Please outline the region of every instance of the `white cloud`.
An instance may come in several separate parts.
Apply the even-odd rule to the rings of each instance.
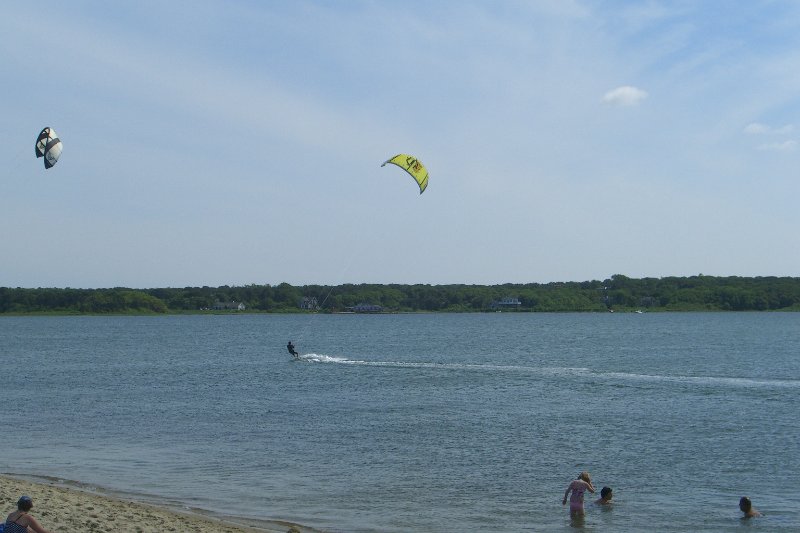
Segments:
[[[648,96],[647,92],[641,89],[631,86],[621,86],[606,93],[603,97],[603,101],[612,105],[625,106],[633,106],[637,105]]]
[[[791,134],[794,130],[794,126],[789,124],[779,127],[774,127],[762,123],[754,122],[747,125],[744,129],[744,133],[751,135],[760,135],[783,136]],[[771,152],[795,152],[800,146],[797,140],[787,139],[787,140],[761,144],[757,146],[757,150]]]
[[[754,135],[767,133],[769,131],[769,127],[767,125],[760,123],[750,123],[744,128],[744,132],[750,134],[754,134]]]
[[[788,140],[783,142],[763,144],[758,147],[759,150],[766,151],[789,152],[797,150],[800,145],[799,141],[792,140]]]
[[[744,128],[744,132],[748,134],[760,135],[761,134],[786,135],[792,133],[794,130],[794,125],[788,124],[777,128],[761,123],[755,122],[749,124]]]

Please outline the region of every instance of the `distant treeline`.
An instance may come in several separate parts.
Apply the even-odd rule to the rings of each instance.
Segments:
[[[614,275],[610,279],[599,281],[488,285],[458,285],[349,284],[334,286],[315,285],[293,286],[289,284],[145,289],[114,288],[100,289],[40,288],[0,288],[0,314],[130,314],[208,312],[231,312],[242,306],[246,312],[341,312],[357,310],[364,304],[384,312],[484,312],[497,310],[527,312],[592,312],[641,310],[658,311],[760,311],[778,310],[800,311],[800,278],[780,277],[729,277],[699,276],[632,279],[623,275]],[[300,309],[303,302],[309,309]]]

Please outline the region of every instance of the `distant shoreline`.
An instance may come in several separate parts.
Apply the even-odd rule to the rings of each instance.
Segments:
[[[516,312],[683,312],[724,311],[800,311],[800,277],[727,277],[699,276],[632,279],[621,274],[602,281],[566,282],[489,285],[359,284],[294,286],[284,283],[275,286],[269,285],[135,289],[121,287],[98,289],[44,288],[16,288],[0,287],[0,315],[133,315],[262,313],[285,314],[301,313],[362,314]]]
[[[335,312],[303,313],[287,311],[240,311],[218,312],[172,312],[160,313],[126,312],[104,313],[50,312],[30,312],[0,313],[0,318],[10,317],[157,317],[180,316],[241,316],[280,315],[297,316],[318,314],[323,315],[368,315],[377,316],[400,315],[449,314],[590,314],[639,314],[637,310],[630,309],[609,312],[577,310],[551,311],[387,311],[376,313]],[[731,310],[709,309],[683,309],[679,310],[665,309],[649,309],[641,314],[710,313],[798,313],[800,309],[750,310],[735,311]]]

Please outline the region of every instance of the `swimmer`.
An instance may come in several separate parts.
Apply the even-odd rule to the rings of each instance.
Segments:
[[[594,502],[595,504],[600,505],[609,505],[613,503],[612,500],[613,495],[612,490],[609,486],[605,486],[600,490],[601,497]]]
[[[740,499],[739,506],[740,510],[744,513],[743,519],[764,516],[758,510],[752,507],[752,503],[750,499],[745,496]]]
[[[587,490],[592,493],[596,492],[591,482],[591,478],[589,472],[583,471],[575,480],[570,483],[565,492],[562,505],[566,505],[568,495],[570,502],[570,515],[574,517],[577,515],[583,516],[584,512],[584,494]]]

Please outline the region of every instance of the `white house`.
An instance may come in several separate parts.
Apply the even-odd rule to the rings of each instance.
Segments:
[[[238,302],[233,301],[229,302],[224,302],[216,301],[211,309],[216,310],[227,310],[244,311],[246,308],[245,304]]]

